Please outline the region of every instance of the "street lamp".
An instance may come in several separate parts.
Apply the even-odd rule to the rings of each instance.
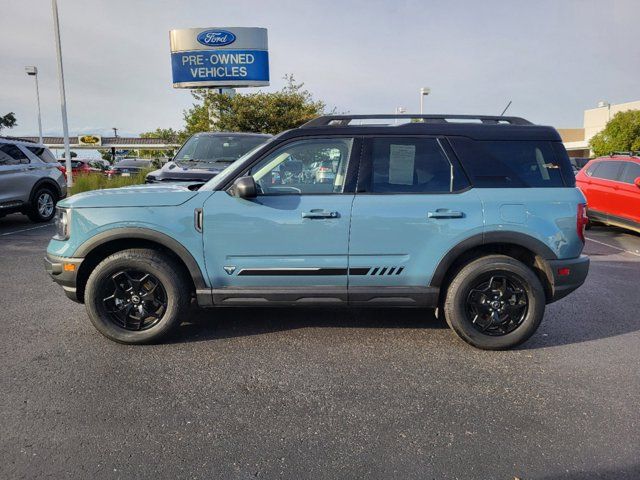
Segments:
[[[37,111],[39,134],[39,143],[43,142],[42,130],[41,115],[40,100],[39,95],[38,74],[38,70],[36,66],[26,66],[25,71],[28,76],[33,76],[35,80],[36,93],[37,107]]]
[[[429,95],[430,93],[430,88],[426,87],[421,87],[420,90],[420,113],[422,116],[423,112],[423,97]]]

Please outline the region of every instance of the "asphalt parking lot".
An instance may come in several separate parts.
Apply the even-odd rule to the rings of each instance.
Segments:
[[[534,338],[516,351],[480,352],[457,340],[444,324],[427,312],[410,310],[221,310],[198,313],[167,344],[139,347],[117,345],[100,336],[88,322],[83,306],[70,302],[44,272],[41,258],[54,226],[33,224],[17,214],[0,219],[0,433],[0,478],[306,478],[533,479],[640,478],[640,235],[600,227],[589,230],[586,251],[593,260],[587,284],[567,298],[548,307],[544,322]]]

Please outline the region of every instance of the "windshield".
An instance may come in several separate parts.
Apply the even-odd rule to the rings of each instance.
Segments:
[[[240,158],[253,148],[267,141],[269,137],[238,135],[230,135],[226,136],[220,135],[197,135],[190,138],[179,151],[173,160],[177,163],[193,162],[204,163],[218,163],[226,166]]]
[[[235,169],[231,168],[224,170],[219,174],[214,177],[204,184],[201,188],[204,190],[214,190],[217,186],[217,185],[225,183],[228,177],[233,173]],[[261,148],[265,145],[261,143],[250,150],[237,160],[241,162],[250,157]],[[269,141],[272,140],[268,138],[265,140]]]

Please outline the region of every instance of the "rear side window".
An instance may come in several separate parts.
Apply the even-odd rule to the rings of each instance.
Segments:
[[[592,177],[601,179],[618,181],[620,173],[623,166],[623,162],[615,161],[600,161],[597,165],[591,174]]]
[[[640,177],[640,164],[632,162],[625,162],[626,164],[619,181],[630,184],[634,184],[635,179]]]
[[[0,165],[4,166],[9,165],[28,164],[29,160],[24,152],[22,152],[16,145],[12,144],[0,144]]]
[[[392,138],[374,138],[371,142],[371,182],[368,191],[376,193],[447,193],[462,189],[466,186],[466,180],[461,172],[456,171],[444,152],[435,138],[390,137]]]
[[[459,137],[451,139],[455,151],[473,182],[474,186],[488,188],[499,188],[556,187],[573,186],[570,181],[565,181],[561,161],[556,154],[551,142],[541,141],[476,141],[466,138]],[[567,168],[571,171],[570,163],[567,156],[565,163]]]
[[[48,163],[53,163],[57,162],[57,161],[51,152],[47,148],[39,147],[27,147],[29,151],[30,151],[40,158],[43,162]]]

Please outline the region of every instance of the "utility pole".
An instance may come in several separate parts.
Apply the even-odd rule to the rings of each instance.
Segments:
[[[54,25],[54,34],[56,47],[59,85],[60,93],[61,109],[63,129],[65,158],[65,162],[67,181],[67,186],[70,187],[73,185],[72,170],[67,116],[66,101],[62,56],[60,33],[58,13],[57,0],[52,0],[52,6]]]

